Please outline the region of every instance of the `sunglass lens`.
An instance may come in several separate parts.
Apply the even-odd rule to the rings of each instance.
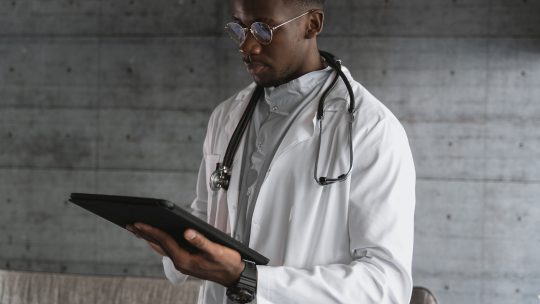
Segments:
[[[233,41],[238,44],[242,44],[245,39],[245,32],[243,27],[239,24],[234,22],[231,22],[226,24],[225,29],[228,34]]]
[[[261,44],[265,44],[265,45],[270,43],[272,39],[272,31],[269,25],[266,24],[261,22],[254,22],[251,26],[252,33],[253,33],[255,37]]]

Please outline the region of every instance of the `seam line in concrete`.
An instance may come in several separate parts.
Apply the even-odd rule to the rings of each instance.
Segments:
[[[75,173],[88,172],[103,173],[101,172],[112,173],[145,173],[168,174],[172,173],[177,174],[198,174],[198,170],[180,169],[131,169],[107,167],[105,168],[101,167],[96,169],[94,166],[90,167],[76,167],[72,168],[64,167],[45,167],[23,166],[0,166],[0,172],[3,171],[21,170],[22,171],[63,171]]]
[[[529,180],[507,179],[494,179],[472,178],[463,178],[441,177],[430,177],[424,176],[426,177],[417,177],[417,181],[439,182],[440,181],[448,182],[465,183],[480,183],[503,184],[508,184],[506,183],[515,184],[526,184],[535,185],[540,184],[540,180]]]

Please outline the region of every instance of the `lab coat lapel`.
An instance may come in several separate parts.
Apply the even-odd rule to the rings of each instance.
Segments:
[[[244,135],[235,154],[233,161],[233,166],[231,178],[226,195],[226,200],[229,217],[229,226],[231,233],[236,221],[239,192],[239,179],[241,168],[241,160],[242,160],[245,142],[245,135]],[[225,126],[224,127],[226,136],[229,140],[227,142],[229,142],[250,99],[254,89],[256,89],[254,83],[238,95],[236,105],[230,112]],[[224,149],[225,152],[226,147]]]
[[[256,83],[253,83],[240,92],[238,94],[234,103],[234,106],[230,109],[225,126],[224,126],[226,138],[228,138],[227,144],[229,142],[239,122],[239,121],[243,114],[256,87]]]

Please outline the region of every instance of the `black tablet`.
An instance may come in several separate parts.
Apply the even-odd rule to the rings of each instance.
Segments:
[[[190,252],[195,252],[198,250],[186,241],[183,235],[185,230],[189,228],[194,229],[204,235],[210,240],[235,250],[239,252],[242,258],[256,263],[260,265],[266,265],[270,260],[253,250],[185,210],[166,200],[160,199],[109,195],[77,193],[72,193],[69,201],[125,229],[126,225],[138,222],[144,223],[160,229],[168,233],[184,248]]]

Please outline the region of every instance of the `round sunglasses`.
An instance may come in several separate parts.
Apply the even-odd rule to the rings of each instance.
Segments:
[[[233,41],[240,46],[243,44],[246,39],[249,30],[253,36],[259,43],[263,45],[267,45],[271,43],[273,36],[273,32],[279,28],[314,11],[316,11],[312,9],[300,15],[273,27],[265,23],[261,22],[253,22],[249,28],[246,28],[236,22],[230,22],[225,25],[225,30]]]

